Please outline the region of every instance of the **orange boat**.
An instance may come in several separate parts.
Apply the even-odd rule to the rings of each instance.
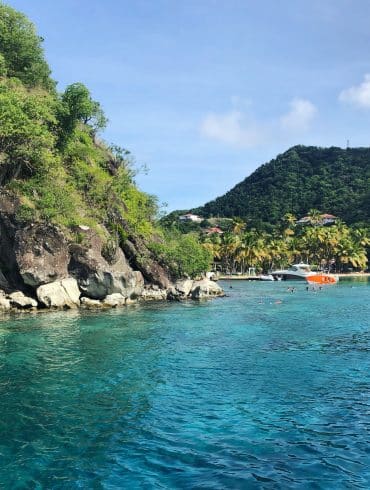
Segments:
[[[310,284],[326,285],[335,284],[339,281],[339,277],[335,275],[319,274],[315,274],[317,275],[310,276],[306,278],[306,281]]]

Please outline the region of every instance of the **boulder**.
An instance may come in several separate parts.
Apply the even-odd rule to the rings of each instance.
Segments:
[[[69,255],[67,242],[62,232],[58,230],[55,226],[48,224],[33,224],[16,231],[15,238],[14,250],[19,271],[24,283],[35,288],[43,284],[49,283],[53,281],[68,277],[68,271]]]
[[[146,283],[154,285],[158,285],[160,289],[166,290],[172,286],[168,271],[166,271],[164,267],[157,262],[156,258],[146,245],[143,239],[137,236],[132,236],[131,234],[130,239],[124,241],[122,245],[124,253],[136,269],[141,271]],[[121,222],[124,230],[126,225],[124,220]]]
[[[188,297],[192,289],[193,285],[193,281],[189,279],[186,279],[182,280],[178,280],[175,284],[175,289],[178,293],[180,297],[184,298]]]
[[[141,298],[146,301],[157,301],[166,300],[167,298],[167,294],[168,294],[166,289],[162,289],[151,287],[150,286],[145,288],[144,289],[142,293]]]
[[[0,257],[1,265],[4,266],[3,273],[6,281],[2,280],[1,288],[5,289],[7,292],[22,289],[24,286],[23,280],[19,272],[17,261],[14,248],[15,242],[15,235],[20,225],[17,221],[16,217],[20,204],[19,198],[11,192],[7,191],[2,188],[0,194]]]
[[[93,309],[100,308],[104,305],[100,302],[102,301],[92,299],[87,297],[82,297],[80,301],[81,301],[81,306],[88,309]]]
[[[115,293],[107,296],[102,302],[104,306],[113,307],[121,306],[125,306],[126,302],[126,298],[121,294],[119,293]]]
[[[38,304],[36,300],[32,298],[25,296],[21,291],[17,291],[10,294],[9,295],[10,304],[15,307],[18,308],[25,309],[34,308],[38,306]],[[6,299],[2,297],[2,300],[3,298],[6,302]]]
[[[0,291],[0,311],[6,311],[10,310],[11,306],[10,299],[8,299],[5,297],[5,293],[2,291]]]
[[[60,281],[56,281],[40,286],[37,290],[37,297],[42,304],[49,308],[73,308],[79,306],[80,302],[79,300],[80,294],[77,282],[74,278],[68,278]]]
[[[118,293],[127,298],[140,296],[144,285],[144,280],[142,274],[138,271],[134,271],[128,263],[122,250],[118,247],[108,262],[102,253],[103,243],[100,237],[90,230],[86,230],[86,240],[88,243],[88,247],[80,244],[73,244],[70,248],[71,260],[69,266],[69,271],[71,275],[77,279],[80,288],[84,295],[92,299],[102,299],[111,294]]]
[[[213,296],[223,296],[224,292],[222,288],[215,282],[208,279],[202,279],[204,280],[194,281],[193,286],[191,291],[191,295],[192,299],[198,299],[207,298]]]

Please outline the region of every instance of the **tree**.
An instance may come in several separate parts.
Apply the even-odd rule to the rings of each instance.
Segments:
[[[0,84],[0,185],[18,176],[33,175],[37,168],[41,170],[48,166],[53,158],[55,139],[54,134],[56,123],[54,112],[55,108],[55,98],[41,89],[27,90],[20,81],[3,79]]]
[[[50,69],[44,58],[44,54],[42,46],[42,38],[37,35],[34,25],[21,13],[4,4],[0,4],[0,54],[3,61],[0,61],[0,68],[3,63],[3,70],[5,69],[8,77],[14,77],[20,79],[26,86],[31,87],[40,86],[46,89],[51,89],[55,88],[55,83],[50,77]]]
[[[62,135],[61,140],[63,144],[72,134],[79,123],[89,126],[94,134],[105,127],[107,123],[107,119],[99,103],[93,100],[89,91],[85,85],[79,82],[75,82],[67,87],[61,97],[61,101],[62,103],[59,117],[62,129]]]

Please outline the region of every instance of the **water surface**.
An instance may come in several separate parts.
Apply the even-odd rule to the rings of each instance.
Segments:
[[[0,488],[189,489],[341,489],[370,487],[370,288],[367,282],[344,282],[317,292],[307,291],[302,283],[290,283],[297,288],[293,294],[287,291],[288,283],[253,283],[235,281],[223,283],[229,297],[208,302],[159,303],[100,313],[60,312],[0,321]]]

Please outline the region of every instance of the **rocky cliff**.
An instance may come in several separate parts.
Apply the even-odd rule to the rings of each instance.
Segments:
[[[104,253],[102,238],[92,229],[85,225],[77,226],[78,242],[66,236],[56,225],[44,222],[26,223],[17,217],[20,204],[18,197],[10,192],[2,190],[0,197],[0,310],[47,308],[73,308],[77,307],[94,308],[123,306],[141,300],[176,300],[188,298],[197,299],[212,296],[222,295],[222,289],[215,283],[206,279],[200,281],[186,280],[174,281],[164,267],[157,262],[143,241],[136,237],[130,237],[107,258]]]
[[[156,198],[140,190],[135,183],[136,163],[128,150],[105,141],[99,136],[108,122],[99,102],[93,99],[87,87],[79,82],[71,83],[59,94],[44,55],[41,37],[25,15],[0,2],[0,308],[75,307],[81,304],[86,307],[115,306],[142,299],[176,298],[182,296],[175,288],[174,280],[187,275],[195,277],[209,268],[212,257],[194,238],[168,237],[157,223],[158,210]]]

